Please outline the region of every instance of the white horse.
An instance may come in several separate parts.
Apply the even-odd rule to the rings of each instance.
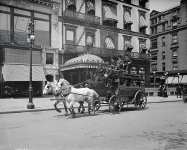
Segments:
[[[66,104],[65,96],[58,92],[59,86],[58,88],[58,83],[56,82],[47,82],[47,83],[44,88],[43,91],[43,93],[44,95],[49,94],[49,93],[54,95],[56,100],[55,104],[54,102],[54,107],[57,112],[61,112],[61,110],[56,106],[61,102],[62,102],[64,106],[66,116],[68,114],[68,110]],[[84,113],[84,108],[83,103],[80,102],[79,105],[80,103],[78,110],[79,112]],[[82,112],[81,110],[82,107]]]
[[[66,97],[66,103],[68,108],[72,114],[74,116],[75,116],[74,107],[73,109],[74,104],[82,102],[81,103],[87,102],[88,106],[88,111],[90,115],[91,111],[92,110],[94,110],[93,111],[95,115],[95,100],[97,100],[99,96],[96,91],[92,90],[94,89],[84,88],[75,88],[72,86],[68,85],[65,79],[61,79],[58,83],[59,90],[58,88],[57,92],[58,90],[58,93],[63,93],[64,91],[68,91],[69,89],[69,93]],[[93,109],[91,109],[91,105],[93,108]]]

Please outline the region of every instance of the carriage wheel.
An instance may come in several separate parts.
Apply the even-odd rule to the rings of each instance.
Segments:
[[[146,107],[147,103],[147,95],[146,97],[145,92],[144,94],[142,91],[140,100],[141,102],[141,107],[140,105],[141,109],[144,109]]]
[[[120,109],[119,105],[118,100],[116,95],[114,95],[110,97],[109,102],[109,110],[110,112],[119,111],[119,107]]]
[[[147,102],[147,98],[144,92],[143,92],[139,90],[139,92],[138,90],[135,94],[135,100],[134,104],[137,109],[144,109],[146,106]]]

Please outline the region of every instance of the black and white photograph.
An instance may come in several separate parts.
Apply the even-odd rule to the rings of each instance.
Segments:
[[[187,0],[0,0],[0,150],[187,150]]]

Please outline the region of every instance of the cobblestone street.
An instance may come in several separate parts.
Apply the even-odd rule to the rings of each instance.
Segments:
[[[0,114],[0,150],[55,150],[70,149],[75,150],[79,149],[84,150],[105,150],[103,149],[110,150],[159,150],[187,150],[187,105],[181,101],[180,102],[154,103],[149,104],[146,110],[139,110],[129,109],[118,114],[113,114],[109,113],[105,110],[100,111],[94,116],[89,116],[86,114],[77,114],[77,118],[72,119],[54,111],[36,112],[29,112],[14,114]]]

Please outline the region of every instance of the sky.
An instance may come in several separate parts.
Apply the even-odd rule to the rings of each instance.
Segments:
[[[150,0],[150,10],[153,11],[151,10],[163,11],[167,10],[176,6],[179,5],[181,0]]]

